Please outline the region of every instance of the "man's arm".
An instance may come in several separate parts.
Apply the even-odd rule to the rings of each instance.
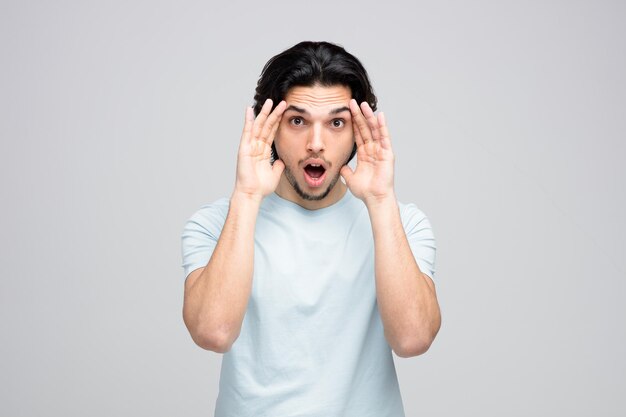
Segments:
[[[206,349],[221,353],[228,351],[239,335],[252,286],[255,224],[262,199],[275,190],[284,168],[282,161],[277,161],[271,166],[271,145],[283,112],[286,106],[283,101],[270,113],[273,101],[267,100],[256,120],[250,107],[246,109],[246,119],[238,154],[236,186],[230,200],[229,211],[216,246],[206,267],[195,270],[186,278],[183,311],[183,319],[195,343]]]
[[[434,285],[431,279],[420,271],[410,248],[402,223],[394,191],[393,180],[394,157],[384,116],[381,112],[377,117],[367,103],[362,103],[360,109],[355,100],[351,100],[350,105],[353,129],[357,146],[357,166],[355,172],[347,165],[342,168],[341,173],[352,193],[365,202],[369,213],[373,231],[375,250],[375,266],[377,301],[387,341],[397,355],[401,357],[415,356],[424,353],[430,346],[440,328],[441,318]]]
[[[387,340],[396,354],[401,357],[409,357],[419,355],[427,351],[439,330],[441,322],[440,312],[434,284],[428,276],[420,271],[409,245],[403,226],[395,197],[379,201],[369,201],[367,205],[373,230],[375,250],[375,267],[377,300]]]

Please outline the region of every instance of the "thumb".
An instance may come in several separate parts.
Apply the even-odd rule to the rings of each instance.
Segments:
[[[283,172],[285,167],[284,162],[281,160],[277,160],[273,162],[272,170],[272,174],[277,184]]]
[[[354,174],[353,170],[347,165],[345,165],[341,168],[340,173],[340,175],[343,177],[347,185],[351,180],[351,179]]]

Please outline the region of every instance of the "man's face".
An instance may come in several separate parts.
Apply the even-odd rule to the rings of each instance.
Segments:
[[[274,141],[278,155],[286,166],[277,191],[280,195],[295,202],[318,201],[328,197],[328,203],[332,204],[342,195],[345,186],[341,181],[336,188],[339,178],[339,171],[347,162],[353,148],[354,141],[349,104],[351,97],[350,88],[342,85],[326,86],[315,85],[311,87],[296,86],[290,89],[285,97],[287,108],[283,115]],[[305,204],[313,208],[313,204]]]

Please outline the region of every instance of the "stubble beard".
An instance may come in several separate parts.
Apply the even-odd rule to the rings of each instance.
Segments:
[[[338,180],[340,175],[341,174],[337,173],[330,183],[328,187],[320,194],[316,195],[309,194],[305,192],[301,188],[291,170],[286,166],[285,167],[284,172],[285,176],[295,191],[303,200],[312,201],[318,201],[324,199],[330,192]]]
[[[330,183],[326,189],[321,194],[315,195],[309,194],[305,192],[300,186],[297,181],[293,173],[285,162],[284,174],[288,181],[295,191],[303,200],[310,201],[317,201],[322,200],[328,196],[339,179],[340,173],[338,172],[332,179]],[[348,154],[345,159],[345,162],[341,166],[348,164],[350,154]]]

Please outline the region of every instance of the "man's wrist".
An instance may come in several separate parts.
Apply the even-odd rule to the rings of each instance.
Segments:
[[[263,199],[263,196],[258,194],[252,194],[239,191],[235,189],[232,194],[230,200],[231,205],[244,206],[249,207],[256,208],[260,207],[260,205]]]
[[[392,208],[397,205],[396,195],[393,191],[385,195],[365,197],[364,202],[369,211],[374,210],[389,208]]]

